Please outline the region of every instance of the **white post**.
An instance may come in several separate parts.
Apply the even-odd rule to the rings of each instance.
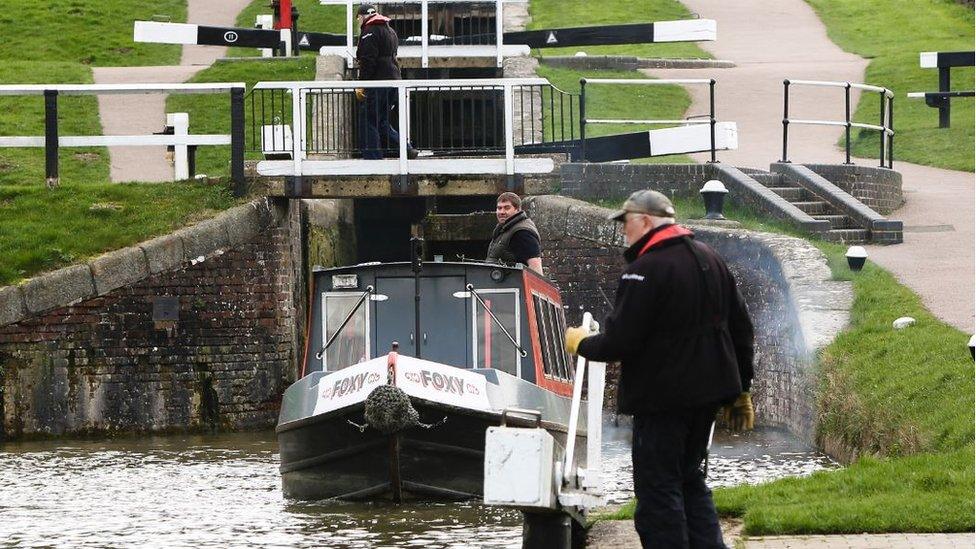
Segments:
[[[602,427],[603,401],[605,389],[605,380],[606,364],[599,362],[589,362],[587,417],[587,452],[586,473],[582,481],[583,489],[597,489],[601,487],[602,443]]]
[[[429,64],[428,52],[429,40],[428,18],[429,6],[427,0],[422,0],[421,5],[421,27],[422,65],[423,68],[427,68]]]
[[[174,146],[174,181],[180,181],[189,179],[188,146],[178,144]],[[174,136],[188,136],[188,113],[167,113],[167,125],[174,128]]]
[[[587,361],[581,355],[577,361],[569,421],[566,438],[566,452],[563,469],[563,475],[564,483],[568,481],[572,481],[574,477],[577,477],[577,473],[573,467],[573,461],[575,450],[575,444],[578,422],[579,411],[581,407],[582,389]]]
[[[353,0],[347,0],[347,12],[346,17],[347,33],[346,40],[347,54],[346,58],[348,67],[353,68],[353,60],[355,56],[353,53],[353,26],[355,19],[353,16]]]
[[[514,175],[514,150],[513,105],[513,89],[511,84],[505,83],[503,88],[504,92],[505,140],[505,162],[507,175]]]
[[[293,38],[292,36],[291,29],[280,29],[280,41],[285,43],[285,56],[292,56],[292,42]]]
[[[292,98],[292,148],[294,176],[298,177],[302,175],[302,162],[304,154],[304,144],[305,140],[304,129],[304,92],[300,85],[296,84],[291,86]]]
[[[409,173],[407,159],[407,146],[410,133],[408,118],[408,113],[409,109],[406,85],[400,85],[397,89],[398,96],[397,115],[398,113],[399,143],[399,164],[400,174],[405,174]]]
[[[273,15],[269,15],[260,15],[256,16],[256,27],[263,29],[273,29]],[[273,50],[270,48],[260,48],[261,56],[266,58],[269,57],[273,57]]]
[[[496,67],[502,67],[503,63],[503,57],[502,50],[503,40],[504,22],[503,7],[504,3],[503,0],[496,0],[496,62]]]

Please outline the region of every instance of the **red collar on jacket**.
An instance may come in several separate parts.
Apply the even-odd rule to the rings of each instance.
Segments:
[[[647,239],[635,254],[634,259],[639,257],[648,251],[663,244],[668,241],[686,236],[693,236],[693,232],[686,228],[676,224],[669,224],[655,229],[649,232],[647,236],[638,241],[629,251],[634,250],[642,240]]]
[[[390,18],[378,13],[371,16],[363,22],[363,27],[371,25],[376,25],[385,24],[389,22]]]

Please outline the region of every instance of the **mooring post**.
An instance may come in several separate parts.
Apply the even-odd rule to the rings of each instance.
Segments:
[[[522,549],[570,549],[572,545],[572,528],[570,516],[564,513],[540,513],[523,511],[523,526]]]
[[[233,195],[240,198],[246,194],[246,185],[244,169],[245,130],[244,113],[244,88],[234,87],[231,91],[231,178],[234,184]]]
[[[58,90],[50,89],[44,90],[45,108],[45,155],[46,183],[49,188],[53,188],[59,186],[59,166],[58,162],[59,152],[58,121]]]

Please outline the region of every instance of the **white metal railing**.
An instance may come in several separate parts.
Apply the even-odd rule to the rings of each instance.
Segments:
[[[788,162],[788,129],[790,124],[845,127],[845,147],[846,163],[851,164],[851,128],[861,128],[879,132],[880,137],[879,165],[884,168],[887,160],[887,168],[892,168],[894,131],[893,126],[893,91],[883,87],[859,83],[828,81],[784,79],[783,145],[782,162]],[[798,86],[843,88],[845,92],[845,117],[844,121],[809,119],[789,119],[789,90],[791,85]],[[851,102],[851,89],[878,93],[880,98],[880,110],[879,125],[852,121]]]
[[[548,80],[540,78],[514,78],[510,79],[456,79],[434,80],[260,82],[254,86],[252,93],[259,93],[263,90],[280,90],[290,103],[291,144],[290,160],[263,160],[257,164],[257,173],[267,176],[340,175],[471,174],[488,174],[547,173],[553,170],[552,158],[516,158],[514,136],[516,122],[512,88],[527,86],[550,86]],[[504,121],[504,158],[427,158],[407,159],[408,139],[411,134],[411,110],[412,92],[443,90],[460,92],[487,89],[500,91],[503,99]],[[357,88],[380,88],[395,89],[397,94],[397,124],[400,137],[397,159],[347,159],[321,160],[308,158],[309,122],[313,102],[307,101],[309,95],[347,91],[351,93]],[[284,119],[281,125],[287,127]]]
[[[244,176],[244,114],[243,103],[245,83],[191,83],[169,84],[150,83],[146,84],[64,84],[0,85],[0,96],[45,96],[45,136],[0,136],[0,148],[21,148],[44,147],[46,152],[46,177],[49,185],[56,185],[59,179],[58,152],[59,147],[168,146],[174,146],[177,159],[186,159],[188,147],[219,145],[231,145],[232,178],[238,185],[234,192],[243,192]],[[113,135],[61,136],[58,132],[58,97],[66,95],[151,94],[158,93],[199,94],[229,93],[231,97],[231,134],[191,134],[181,130],[173,135]]]
[[[507,45],[503,44],[504,24],[504,3],[525,3],[529,0],[388,0],[376,3],[381,5],[394,4],[420,4],[420,27],[419,46],[401,46],[398,50],[398,58],[420,58],[422,68],[428,68],[430,57],[495,57],[497,66],[501,68],[504,57],[529,55],[530,47],[522,45]],[[495,12],[494,44],[486,45],[457,45],[445,46],[431,45],[429,27],[429,4],[494,4]],[[352,67],[355,56],[354,31],[355,10],[361,4],[361,0],[320,0],[320,4],[330,6],[346,6],[346,46],[325,46],[320,49],[321,55],[340,55],[346,58],[348,67]]]

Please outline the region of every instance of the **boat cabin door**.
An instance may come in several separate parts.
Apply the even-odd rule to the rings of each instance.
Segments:
[[[399,353],[459,367],[470,367],[470,338],[467,333],[470,303],[466,300],[454,298],[453,293],[465,288],[465,278],[461,276],[420,277],[420,334],[415,334],[415,279],[411,277],[378,277],[376,281],[377,292],[388,297],[386,301],[376,302],[375,316],[376,336],[374,340],[374,356],[379,356],[389,351],[392,341],[400,342]]]

